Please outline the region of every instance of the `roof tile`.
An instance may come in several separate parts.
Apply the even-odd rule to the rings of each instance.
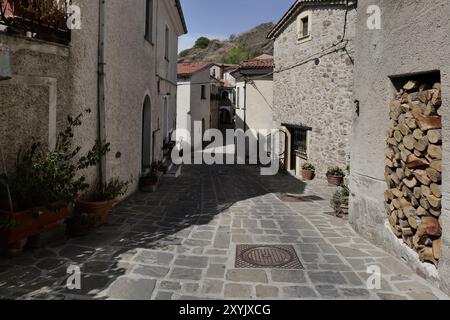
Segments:
[[[177,74],[180,75],[190,75],[203,70],[211,66],[211,64],[207,63],[178,63],[177,68]]]

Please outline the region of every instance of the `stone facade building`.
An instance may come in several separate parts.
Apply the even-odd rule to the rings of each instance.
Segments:
[[[351,121],[354,110],[353,97],[354,42],[356,10],[356,1],[298,0],[275,26],[267,37],[275,41],[274,48],[274,122],[286,131],[285,147],[285,166],[289,170],[299,169],[306,160],[316,166],[318,176],[322,179],[330,166],[339,166],[344,169],[348,165],[350,148]]]
[[[450,288],[450,180],[448,175],[450,166],[450,125],[449,121],[450,81],[450,4],[448,0],[418,1],[403,1],[359,0],[356,42],[355,97],[359,104],[359,115],[354,117],[351,159],[351,196],[350,219],[356,230],[372,242],[389,250],[398,257],[402,257],[419,274],[433,281],[448,293]],[[368,28],[368,11],[373,13],[374,18],[381,18],[380,28]],[[435,128],[431,135],[425,131],[431,127]],[[442,142],[434,138],[436,134],[441,137]],[[396,139],[390,139],[392,129]],[[422,85],[415,89],[416,82]],[[419,101],[415,98],[419,90]],[[422,104],[431,98],[427,105]],[[432,188],[432,194],[427,193]]]
[[[11,80],[0,82],[0,116],[1,128],[0,137],[11,171],[19,148],[30,140],[31,136],[47,140],[50,146],[54,145],[57,133],[63,126],[67,115],[75,115],[86,109],[92,109],[92,114],[85,118],[82,129],[78,130],[75,138],[79,144],[88,148],[96,140],[106,140],[111,143],[111,151],[102,162],[101,171],[103,179],[118,177],[124,180],[134,179],[130,192],[136,189],[140,175],[149,168],[153,161],[162,160],[164,141],[169,139],[170,132],[175,129],[176,115],[176,76],[178,37],[187,32],[182,10],[179,0],[158,0],[104,1],[80,0],[74,2],[81,8],[81,28],[69,31],[70,35],[62,42],[27,29],[21,34],[10,33],[4,25],[0,37],[0,42],[10,48],[13,75]],[[95,179],[96,175],[92,173],[91,178]]]

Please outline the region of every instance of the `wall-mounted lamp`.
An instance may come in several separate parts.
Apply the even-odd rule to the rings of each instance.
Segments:
[[[360,113],[360,101],[358,100],[354,100],[355,110],[358,117],[359,117]]]
[[[0,44],[0,80],[7,80],[12,78],[11,64],[10,53],[9,49],[7,46]]]

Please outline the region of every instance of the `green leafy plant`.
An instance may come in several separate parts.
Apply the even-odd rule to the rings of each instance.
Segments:
[[[350,193],[348,187],[343,187],[339,188],[335,193],[332,198],[331,203],[332,208],[334,209],[336,213],[347,213],[348,209],[349,201],[349,197]]]
[[[204,49],[208,47],[211,41],[211,40],[205,37],[201,37],[197,39],[195,43],[194,48],[197,48]]]
[[[94,190],[92,191],[91,196],[88,196],[88,199],[97,202],[102,202],[107,201],[114,200],[121,196],[125,195],[127,193],[130,182],[128,181],[123,181],[118,178],[113,178],[105,183],[100,182],[102,181],[97,182]]]
[[[315,173],[316,169],[315,166],[310,163],[305,163],[304,165],[303,163],[302,169],[306,171],[311,171],[309,172]]]
[[[327,177],[333,176],[338,177],[345,177],[345,173],[344,172],[341,168],[337,167],[333,167],[329,168],[326,175],[327,175]]]
[[[67,116],[67,127],[59,134],[55,148],[51,151],[40,142],[34,142],[29,146],[20,151],[18,155],[15,174],[10,177],[2,177],[3,185],[8,185],[11,198],[13,202],[15,211],[33,209],[39,214],[39,208],[46,208],[50,210],[58,209],[53,204],[61,201],[67,204],[72,203],[80,192],[85,191],[89,186],[84,175],[80,174],[84,169],[97,165],[101,157],[109,151],[109,144],[96,143],[86,154],[81,154],[81,146],[74,145],[74,130],[82,125],[83,112],[76,117]],[[84,113],[90,113],[89,109]]]

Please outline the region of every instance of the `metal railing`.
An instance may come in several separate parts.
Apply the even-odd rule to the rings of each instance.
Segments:
[[[68,17],[67,10],[72,0],[0,0],[0,30],[12,34],[16,34],[47,41],[63,44],[68,44],[70,41],[70,31],[67,25],[67,19]]]

